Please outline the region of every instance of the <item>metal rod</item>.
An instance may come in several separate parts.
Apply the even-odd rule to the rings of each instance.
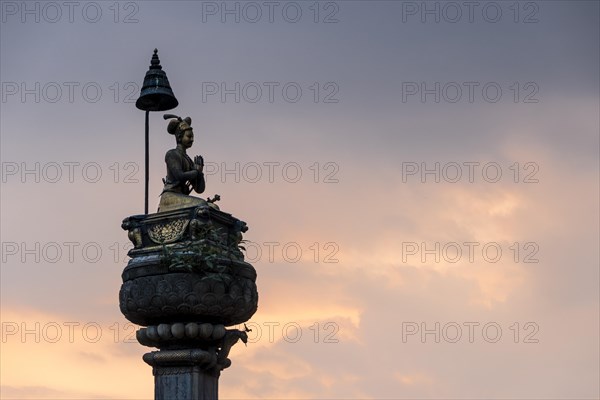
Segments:
[[[149,111],[146,111],[145,118],[145,214],[148,215],[148,209],[149,187]]]

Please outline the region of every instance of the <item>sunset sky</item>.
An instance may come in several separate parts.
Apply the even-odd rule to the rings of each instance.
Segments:
[[[135,342],[135,328],[119,313],[118,294],[130,244],[120,222],[127,216],[144,213],[144,113],[134,105],[155,47],[180,105],[172,113],[191,117],[196,140],[188,153],[204,155],[208,195],[221,194],[220,208],[247,222],[247,258],[258,272],[259,309],[250,322],[250,342],[231,349],[232,366],[220,375],[220,396],[224,399],[591,399],[600,398],[599,263],[600,10],[598,1],[412,2],[408,1],[258,1],[0,2],[1,160],[1,303],[0,398],[5,399],[152,399],[153,373],[140,357],[150,349]],[[176,145],[160,113],[150,114],[150,209],[156,210],[165,174],[164,153]]]

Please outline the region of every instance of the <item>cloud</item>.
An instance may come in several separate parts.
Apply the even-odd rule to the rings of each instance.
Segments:
[[[402,4],[359,2],[297,3],[305,8],[302,23],[270,22],[222,24],[218,15],[202,24],[202,4],[181,2],[163,10],[164,2],[139,2],[138,23],[115,23],[114,12],[131,10],[104,6],[103,20],[96,24],[86,23],[76,7],[76,23],[61,22],[22,23],[20,14],[10,15],[2,27],[2,83],[63,87],[63,99],[53,104],[45,93],[17,94],[2,102],[2,163],[31,171],[2,178],[2,244],[18,244],[20,253],[2,253],[2,398],[136,398],[152,396],[152,372],[140,357],[150,349],[135,343],[135,328],[119,314],[117,297],[129,242],[119,223],[126,216],[141,213],[143,201],[143,113],[123,99],[136,97],[154,45],[159,47],[162,62],[181,105],[175,112],[193,117],[197,141],[192,150],[220,169],[209,177],[206,195],[221,194],[221,208],[248,222],[248,256],[258,271],[259,310],[249,323],[251,342],[232,348],[233,365],[221,375],[222,398],[598,398],[598,181],[598,4],[593,2],[542,2],[517,6],[502,3],[504,20],[487,24],[477,6],[477,23],[422,23],[418,14],[402,23]],[[419,95],[403,102],[403,82],[474,82],[498,82],[504,91],[500,102],[476,101],[423,101]],[[271,82],[299,82],[304,94],[298,104],[283,100],[279,90],[276,101],[222,101],[220,94],[203,100],[202,83]],[[159,113],[150,114],[150,209],[156,207],[165,171],[164,152],[175,145]],[[64,165],[60,182],[30,170],[36,163]],[[29,253],[36,244],[59,243],[63,256],[54,263],[50,254]],[[96,103],[83,99],[81,88],[88,81],[101,85],[103,97]],[[82,172],[82,166],[91,161],[100,164],[103,178],[94,184]],[[538,6],[537,23],[514,22],[515,12],[530,12]],[[487,164],[500,166],[502,178],[496,183],[481,171]],[[103,255],[94,262],[82,250],[86,243],[98,244]],[[298,163],[302,179],[292,182],[283,166]],[[74,102],[68,102],[65,82],[78,81]],[[337,6],[338,23],[322,23],[321,19]],[[71,183],[64,162],[80,163]],[[247,177],[257,163],[262,177],[256,184]],[[154,28],[165,23],[179,26],[167,34]],[[448,178],[458,164],[462,177],[455,184]],[[403,176],[407,162],[421,169],[413,175]],[[326,103],[330,83],[338,103]],[[466,163],[478,163],[473,183]],[[60,51],[43,45],[47,40],[63,44]],[[66,242],[78,242],[71,261]],[[534,87],[536,103],[522,102]],[[268,163],[277,163],[272,183]]]

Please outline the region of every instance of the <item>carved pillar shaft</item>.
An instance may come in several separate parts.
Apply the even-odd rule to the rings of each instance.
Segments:
[[[187,350],[167,350],[157,351],[145,354],[143,358],[145,362],[152,366],[155,384],[155,400],[218,400],[218,381],[220,373],[214,367],[217,358],[216,354],[198,349],[189,349]]]
[[[156,400],[218,400],[218,381],[221,371],[231,365],[231,361],[228,357],[231,348],[241,339],[244,343],[248,342],[246,332],[235,329],[225,329],[222,325],[218,325],[189,323],[185,325],[181,323],[165,324],[138,329],[136,336],[141,345],[160,348],[160,350],[144,354],[143,359],[146,363],[153,367]]]
[[[172,400],[218,400],[218,378],[203,372],[197,367],[187,367],[190,372],[181,372],[174,373],[170,371],[176,367],[155,367],[153,371],[155,378],[155,400],[163,400],[167,399]],[[182,368],[176,368],[180,371]]]

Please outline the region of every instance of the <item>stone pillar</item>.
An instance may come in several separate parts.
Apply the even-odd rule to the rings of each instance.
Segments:
[[[122,225],[135,247],[128,253],[131,258],[122,274],[123,282],[120,292],[120,309],[128,320],[143,327],[136,332],[137,340],[142,345],[160,349],[145,354],[142,359],[153,368],[156,400],[218,400],[218,381],[221,371],[231,365],[228,355],[232,346],[239,340],[247,342],[247,332],[224,327],[243,324],[257,311],[258,299],[255,269],[244,258],[241,249],[242,232],[248,230],[245,223],[213,207],[204,205],[155,214],[127,217]]]
[[[155,383],[155,400],[218,400],[218,381],[221,371],[232,364],[228,356],[231,347],[241,339],[244,343],[248,342],[246,332],[234,329],[225,329],[223,325],[188,323],[174,323],[142,328],[137,331],[137,338],[141,345],[161,348],[161,350],[147,353],[143,356],[143,360],[152,367]]]

